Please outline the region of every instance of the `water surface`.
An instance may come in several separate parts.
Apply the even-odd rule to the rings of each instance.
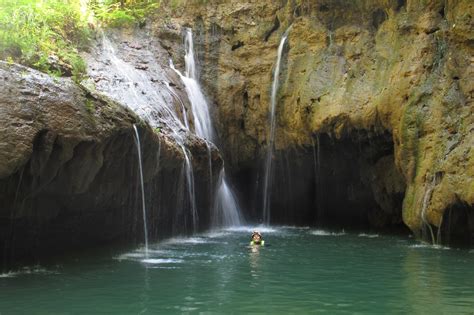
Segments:
[[[247,245],[252,227],[243,227],[212,232],[189,238],[178,238],[151,245],[148,260],[141,249],[129,252],[86,257],[55,266],[33,267],[17,273],[0,274],[0,314],[70,314],[103,313],[126,314],[211,313],[262,313],[275,314],[328,312],[333,313],[432,313],[437,314],[472,313],[474,302],[474,251],[439,248],[420,244],[408,238],[370,234],[355,234],[306,228],[279,227],[261,228],[267,246],[253,249]]]

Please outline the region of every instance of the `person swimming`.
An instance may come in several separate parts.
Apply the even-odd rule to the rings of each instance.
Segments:
[[[264,246],[265,241],[264,241],[262,236],[260,232],[256,231],[255,230],[252,234],[251,238],[250,245],[257,245]]]

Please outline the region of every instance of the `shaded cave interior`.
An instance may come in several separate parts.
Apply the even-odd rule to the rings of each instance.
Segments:
[[[405,181],[395,165],[393,140],[391,133],[356,130],[338,139],[326,134],[314,135],[311,146],[290,149],[274,152],[270,192],[271,224],[312,226],[336,229],[412,234],[402,218],[402,209],[406,186]],[[472,247],[474,243],[474,207],[462,202],[457,202],[445,210],[440,230],[432,226],[435,239],[427,232],[420,235],[423,240],[453,247]],[[263,159],[255,160],[254,166],[240,169],[233,173],[234,181],[240,200],[249,220],[255,222],[262,222],[263,187]]]
[[[102,143],[92,141],[72,143],[45,129],[37,134],[30,159],[15,173],[0,182],[0,268],[30,262],[67,252],[101,247],[113,244],[118,246],[143,243],[143,221],[138,159],[132,132],[127,130]],[[156,240],[175,235],[186,235],[208,228],[211,218],[208,169],[195,168],[196,205],[201,210],[195,232],[191,213],[184,173],[185,166],[184,161],[170,163],[165,157],[160,160],[160,148],[149,132],[139,128],[143,151],[143,164],[146,178],[145,189],[149,240]],[[215,175],[220,164],[215,162]],[[162,167],[159,162],[169,164]]]
[[[405,189],[405,184],[394,163],[392,135],[388,133],[377,134],[360,130],[347,135],[339,140],[325,134],[315,135],[311,146],[274,152],[271,182],[271,223],[319,226],[349,229],[376,229],[409,231],[402,221],[402,205]],[[249,219],[257,222],[261,221],[262,205],[263,159],[255,162],[253,167],[248,167],[234,172],[235,183],[243,207],[247,212]]]
[[[472,248],[474,245],[474,207],[462,202],[458,201],[447,209],[445,211],[443,215],[442,222],[439,232],[439,237],[442,238],[437,241],[451,247],[465,247]]]
[[[102,246],[108,244],[143,243],[143,237],[138,166],[132,133],[119,134],[106,143],[84,142],[75,145],[71,160],[64,161],[64,151],[68,150],[58,137],[45,131],[38,134],[32,156],[25,166],[7,179],[0,181],[1,201],[6,206],[0,213],[0,249],[4,266],[30,261],[69,250]],[[325,134],[313,135],[313,145],[276,152],[273,157],[273,174],[271,180],[271,224],[310,226],[348,230],[411,233],[402,221],[402,204],[406,186],[394,163],[393,141],[390,133],[356,131],[338,139]],[[194,231],[189,209],[183,163],[178,163],[173,167],[157,168],[159,148],[143,133],[143,144],[148,146],[143,158],[144,166],[149,173],[157,173],[145,184],[149,238],[155,240],[173,235],[189,234],[209,228],[212,214],[212,185],[209,181],[209,169],[195,169],[196,204],[199,210],[198,227]],[[231,171],[233,182],[247,223],[261,223],[263,168],[263,159],[255,161],[254,166]],[[445,211],[438,241],[449,246],[472,246],[474,242],[474,218],[472,206],[458,202]],[[96,165],[98,155],[103,162]],[[83,176],[76,178],[78,171]],[[206,154],[195,158],[205,158]],[[212,171],[217,175],[218,168]]]

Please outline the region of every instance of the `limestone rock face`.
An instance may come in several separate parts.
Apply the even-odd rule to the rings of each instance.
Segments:
[[[382,212],[394,212],[395,199],[403,198],[403,222],[418,234],[424,226],[441,227],[446,210],[461,205],[472,219],[474,202],[474,106],[473,101],[474,45],[474,3],[468,0],[452,1],[364,1],[233,1],[219,1],[193,2],[161,10],[162,17],[155,20],[156,35],[164,43],[176,61],[181,54],[173,43],[182,25],[192,27],[195,33],[202,81],[215,109],[214,115],[229,165],[236,174],[261,162],[269,134],[268,120],[272,74],[279,42],[283,33],[291,26],[283,57],[277,108],[276,151],[285,152],[314,146],[316,135],[327,135],[336,143],[363,132],[370,139],[388,133],[391,150],[387,155],[375,155],[379,160],[367,160],[374,175],[366,184],[374,189],[374,198]]]
[[[181,179],[184,160],[182,150],[171,137],[164,132],[156,132],[146,125],[133,113],[111,100],[81,88],[68,79],[57,79],[22,66],[0,62],[0,252],[4,266],[24,259],[29,260],[52,253],[56,254],[67,249],[90,246],[113,241],[143,241],[140,189],[138,167],[138,156],[134,138],[133,124],[137,124],[140,135],[147,201],[150,239],[191,231],[192,227],[182,222],[190,222],[188,206],[184,200],[177,204],[176,199],[183,199],[179,192],[185,185]],[[194,157],[198,209],[209,209],[211,204],[209,197],[209,165],[207,144],[202,140],[190,137],[188,147]],[[216,174],[223,165],[218,151],[213,147],[211,153]],[[200,212],[200,228],[208,227],[210,215],[207,210]]]

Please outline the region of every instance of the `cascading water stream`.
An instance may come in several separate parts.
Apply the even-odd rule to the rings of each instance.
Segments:
[[[313,138],[311,138],[313,154],[314,169],[315,187],[314,196],[315,194],[315,202],[317,213],[316,217],[320,224],[324,214],[322,204],[322,185],[321,176],[322,178],[321,169],[321,165],[320,142],[320,137],[318,133],[316,136],[316,144]]]
[[[279,78],[282,54],[283,54],[283,49],[291,27],[289,27],[285,32],[280,41],[277,53],[277,58],[274,70],[271,94],[270,115],[270,133],[268,138],[266,159],[265,160],[263,195],[263,222],[268,225],[270,222],[270,199],[272,164],[272,158],[274,147],[276,118],[275,118],[277,98],[277,94],[279,86]]]
[[[197,231],[198,220],[198,216],[195,197],[194,178],[194,174],[191,162],[189,156],[188,150],[183,146],[182,148],[185,157],[186,175],[185,175],[187,180],[188,186],[188,191],[191,208],[192,219],[193,223],[193,232]]]
[[[428,229],[430,233],[431,240],[433,245],[439,245],[436,240],[431,225],[426,218],[426,211],[428,204],[429,200],[431,199],[433,190],[436,182],[436,178],[434,175],[433,178],[432,182],[428,183],[425,189],[425,194],[424,194],[422,207],[420,215],[423,226],[421,227],[425,228],[429,228]]]
[[[112,44],[105,34],[103,34],[102,41],[103,48],[102,53],[103,57],[107,58],[108,65],[108,69],[111,73],[117,75],[118,81],[124,80],[127,85],[126,90],[121,86],[117,89],[112,91],[115,98],[120,102],[128,107],[136,113],[153,127],[167,126],[171,131],[174,138],[183,142],[182,136],[179,134],[180,130],[185,130],[186,128],[176,114],[174,108],[169,107],[168,103],[164,95],[158,92],[156,88],[144,74],[125,61],[118,57]],[[172,91],[168,88],[170,95]]]
[[[193,224],[193,232],[197,231],[198,218],[195,199],[194,178],[191,153],[185,147],[185,140],[186,134],[189,130],[186,110],[182,101],[167,82],[164,82],[166,89],[158,89],[142,71],[138,70],[129,63],[120,58],[117,54],[111,42],[104,33],[102,36],[102,50],[100,56],[105,59],[107,66],[107,72],[113,79],[111,86],[107,86],[108,90],[110,96],[131,109],[154,128],[165,128],[182,150],[184,158],[184,168],[191,213]],[[181,110],[184,123],[180,120],[176,112],[176,109],[171,106],[173,98],[177,99],[181,105]],[[113,88],[118,81],[118,88]],[[144,196],[143,189],[141,194]],[[126,84],[125,88],[122,86]]]
[[[189,130],[189,123],[187,117],[187,112],[184,104],[182,100],[181,99],[171,87],[168,82],[165,82],[166,86],[169,91],[179,102],[181,106],[182,113],[184,124],[186,129]]]
[[[227,183],[225,179],[225,172],[222,168],[219,178],[218,190],[216,195],[214,209],[215,209],[214,214],[212,220],[212,225],[215,226],[223,225],[228,226],[237,226],[241,225],[240,211],[237,204],[236,199],[230,187]]]
[[[195,130],[195,134],[204,138],[210,141],[213,141],[214,133],[210,116],[208,105],[198,82],[194,53],[193,37],[191,29],[186,28],[185,43],[185,71],[184,75],[175,68],[171,60],[170,61],[170,66],[180,77],[184,84],[191,104]]]
[[[209,200],[214,200],[213,187],[213,180],[212,161],[212,154],[211,147],[207,141],[206,143],[207,147],[208,156],[209,180],[209,188],[208,186],[209,194]]]
[[[141,188],[142,204],[143,226],[144,230],[145,252],[145,256],[147,260],[148,258],[148,236],[147,221],[147,217],[145,199],[144,183],[143,176],[143,172],[141,152],[141,145],[138,130],[135,124],[133,126],[135,134],[135,138],[134,138],[137,150],[138,156],[140,178]]]
[[[170,66],[179,76],[184,84],[191,104],[194,121],[195,130],[195,134],[210,141],[214,141],[214,129],[212,123],[208,105],[198,82],[194,50],[192,30],[186,27],[185,32],[185,71],[184,75],[178,70],[174,66],[170,59]],[[219,180],[217,192],[215,198],[215,202],[214,213],[212,223],[213,227],[222,226],[229,226],[240,225],[241,221],[239,208],[233,193],[225,178],[225,171],[222,170]],[[212,163],[211,156],[209,153],[209,166],[212,181]]]

